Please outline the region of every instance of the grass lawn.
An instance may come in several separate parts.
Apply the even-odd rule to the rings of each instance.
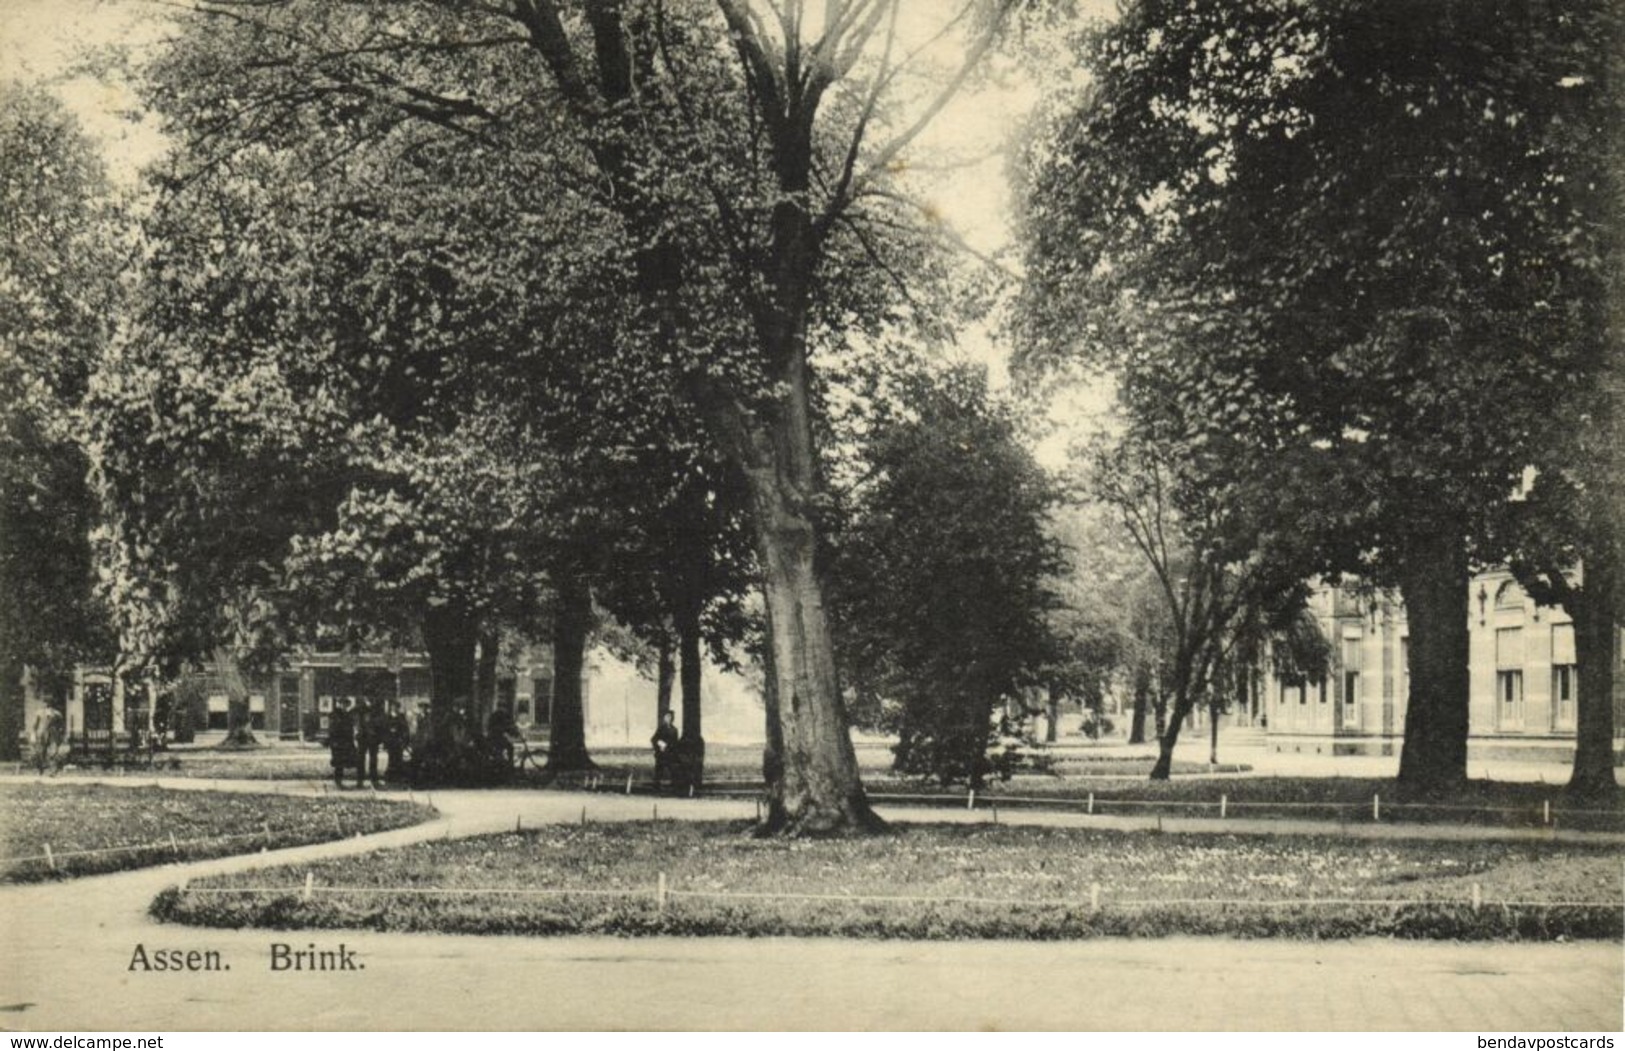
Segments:
[[[100,786],[99,785],[0,785],[0,882],[23,882],[104,872],[323,841],[417,824],[433,814],[427,807],[367,798],[320,798]]]
[[[1333,838],[1181,835],[1002,826],[910,826],[889,837],[831,841],[755,840],[738,823],[640,822],[584,825],[421,844],[353,859],[200,880],[163,893],[152,908],[161,919],[215,926],[297,927],[549,935],[576,933],[1054,939],[1106,935],[1226,934],[1239,936],[1497,938],[1620,937],[1620,859],[1615,849],[1537,844],[1353,841]],[[656,899],[660,872],[667,878],[664,906]],[[302,894],[308,875],[315,892]]]
[[[331,777],[327,750],[311,744],[280,742],[264,749],[224,752],[206,748],[179,747],[158,754],[161,775],[212,779],[264,779],[317,780]],[[1052,772],[1066,778],[1110,777],[1145,778],[1155,757],[1068,755],[1055,759]],[[707,777],[720,785],[731,782],[761,783],[762,756],[760,746],[713,744],[707,750]],[[595,748],[592,753],[606,780],[623,781],[629,772],[642,781],[652,777],[653,765],[648,748]],[[895,778],[891,773],[892,754],[889,746],[866,742],[856,745],[858,761],[866,779],[879,784],[905,784],[916,788],[919,782]],[[1176,759],[1173,772],[1178,775],[1212,773],[1206,764]],[[1217,772],[1245,772],[1245,765],[1221,765]],[[1060,783],[1057,777],[1040,774],[1034,781]],[[545,750],[545,742],[533,742],[531,747]]]
[[[1625,831],[1625,787],[1608,798],[1577,804],[1567,798],[1561,786],[1519,782],[1470,780],[1459,795],[1445,802],[1404,802],[1393,778],[1243,776],[1239,777],[1188,777],[1165,781],[1019,776],[978,795],[978,800],[1013,808],[1059,806],[1074,810],[1087,808],[1092,795],[1095,814],[1165,814],[1217,817],[1222,796],[1228,817],[1334,820],[1358,823],[1373,821],[1373,797],[1379,797],[1377,819],[1386,822],[1456,823],[1504,827],[1538,827],[1547,823],[1548,810],[1555,827],[1599,831]],[[892,780],[868,780],[865,785],[880,800],[889,792],[932,794],[935,790]],[[966,796],[962,787],[948,793],[962,806]]]

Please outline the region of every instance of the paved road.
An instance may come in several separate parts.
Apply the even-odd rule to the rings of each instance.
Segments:
[[[514,821],[577,820],[584,805],[593,819],[649,816],[649,799],[555,793],[436,792],[440,821],[361,839],[50,884],[0,888],[0,1025],[24,1029],[709,1029],[908,1028],[999,1029],[1618,1030],[1625,993],[1620,947],[1612,944],[1472,945],[1367,941],[1318,943],[1185,939],[1028,943],[859,942],[824,939],[547,939],[329,932],[214,931],[157,925],[144,914],[152,895],[182,878],[513,827]],[[274,973],[269,960],[275,943],[352,951],[361,970],[336,973]],[[216,952],[227,970],[210,973],[131,972],[135,946]],[[661,801],[661,815],[677,817],[750,813],[753,805],[713,801]]]

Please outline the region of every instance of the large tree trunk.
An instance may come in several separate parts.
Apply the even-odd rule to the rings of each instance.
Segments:
[[[1459,791],[1466,781],[1469,720],[1469,568],[1464,541],[1458,536],[1442,533],[1413,539],[1404,555],[1400,583],[1409,629],[1410,687],[1398,779],[1401,795],[1432,799]]]
[[[1147,678],[1141,674],[1136,674],[1134,688],[1134,697],[1130,731],[1128,744],[1143,744],[1146,740],[1146,727],[1150,704],[1150,687]]]
[[[1182,644],[1175,658],[1172,680],[1175,693],[1173,709],[1168,715],[1166,726],[1162,727],[1159,711],[1159,755],[1150,774],[1150,780],[1166,780],[1170,777],[1173,754],[1181,731],[1197,700],[1200,690],[1211,685],[1207,678],[1207,668],[1201,661],[1198,653],[1192,653],[1189,644]]]
[[[775,317],[759,331],[766,360],[773,364],[779,392],[772,404],[759,411],[744,410],[731,400],[712,416],[722,439],[742,468],[749,495],[761,569],[770,659],[766,659],[767,749],[764,760],[769,808],[761,831],[766,834],[834,835],[882,831],[886,827],[870,807],[860,779],[838,679],[833,643],[820,572],[816,512],[822,494],[811,422],[812,404],[806,342],[808,290],[812,269],[811,231],[797,202],[786,200],[775,209]]]
[[[559,573],[557,577],[556,611],[553,626],[554,673],[554,702],[547,770],[549,774],[594,770],[596,766],[588,755],[585,738],[583,683],[587,640],[592,624],[592,605],[590,589],[585,579],[576,573]]]
[[[415,782],[457,784],[485,779],[489,772],[474,760],[471,707],[476,685],[476,646],[479,635],[479,620],[470,612],[458,606],[430,607],[424,614],[421,626],[424,647],[429,659],[430,681],[430,711],[418,727],[412,741],[411,773]]]
[[[1045,734],[1045,744],[1054,744],[1058,742],[1058,729],[1061,703],[1059,694],[1055,687],[1052,685],[1047,688],[1047,715],[1048,723]]]
[[[1575,657],[1578,668],[1578,690],[1576,714],[1576,748],[1568,792],[1581,798],[1610,797],[1618,788],[1614,768],[1614,642],[1617,631],[1611,600],[1619,583],[1619,567],[1613,563],[1606,543],[1583,564],[1583,586],[1571,590],[1565,606],[1574,621]]]
[[[252,731],[249,692],[235,654],[227,647],[222,646],[215,649],[213,654],[215,673],[227,693],[228,703],[228,726],[227,733],[220,747],[227,748],[240,748],[257,746],[258,742]]]
[[[439,713],[454,713],[469,706],[474,689],[475,671],[475,649],[478,638],[478,622],[472,614],[454,606],[432,607],[424,616],[422,627],[424,643],[430,666],[430,710]]]
[[[0,660],[0,760],[14,761],[21,758],[20,737],[25,731],[25,687],[23,667],[20,661]]]
[[[1160,734],[1158,743],[1159,747],[1158,757],[1149,776],[1151,780],[1168,780],[1171,775],[1171,767],[1173,755],[1181,729],[1194,704],[1194,695],[1188,687],[1176,685],[1175,702],[1167,720],[1166,726]]]
[[[663,631],[658,647],[657,664],[657,725],[672,708],[673,687],[676,677],[676,665],[674,657],[674,648],[670,634]]]
[[[699,597],[691,587],[675,617],[679,640],[682,715],[679,753],[683,777],[691,787],[698,788],[704,783],[705,744],[702,729],[702,687],[703,661],[701,643],[700,607]]]
[[[778,501],[773,486],[757,486],[759,502],[773,506],[759,534],[764,574],[764,596],[768,614],[775,706],[769,717],[777,717],[782,778],[768,786],[769,804],[767,831],[817,835],[882,829],[883,825],[871,810],[861,783],[838,685],[832,641],[821,588],[815,569],[814,534],[810,524]]]

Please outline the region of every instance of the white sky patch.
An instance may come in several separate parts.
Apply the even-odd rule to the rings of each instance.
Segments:
[[[101,144],[110,177],[120,184],[133,185],[142,167],[159,158],[167,146],[154,118],[139,113],[140,101],[128,85],[76,73],[75,68],[87,50],[129,45],[136,54],[160,40],[162,29],[157,6],[137,0],[0,0],[0,80],[35,81],[46,83],[79,119],[87,134]]]

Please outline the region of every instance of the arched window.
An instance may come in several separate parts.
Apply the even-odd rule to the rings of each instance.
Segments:
[[[1514,580],[1508,580],[1501,585],[1495,594],[1495,610],[1500,611],[1522,611],[1526,605],[1526,595],[1522,588]]]

